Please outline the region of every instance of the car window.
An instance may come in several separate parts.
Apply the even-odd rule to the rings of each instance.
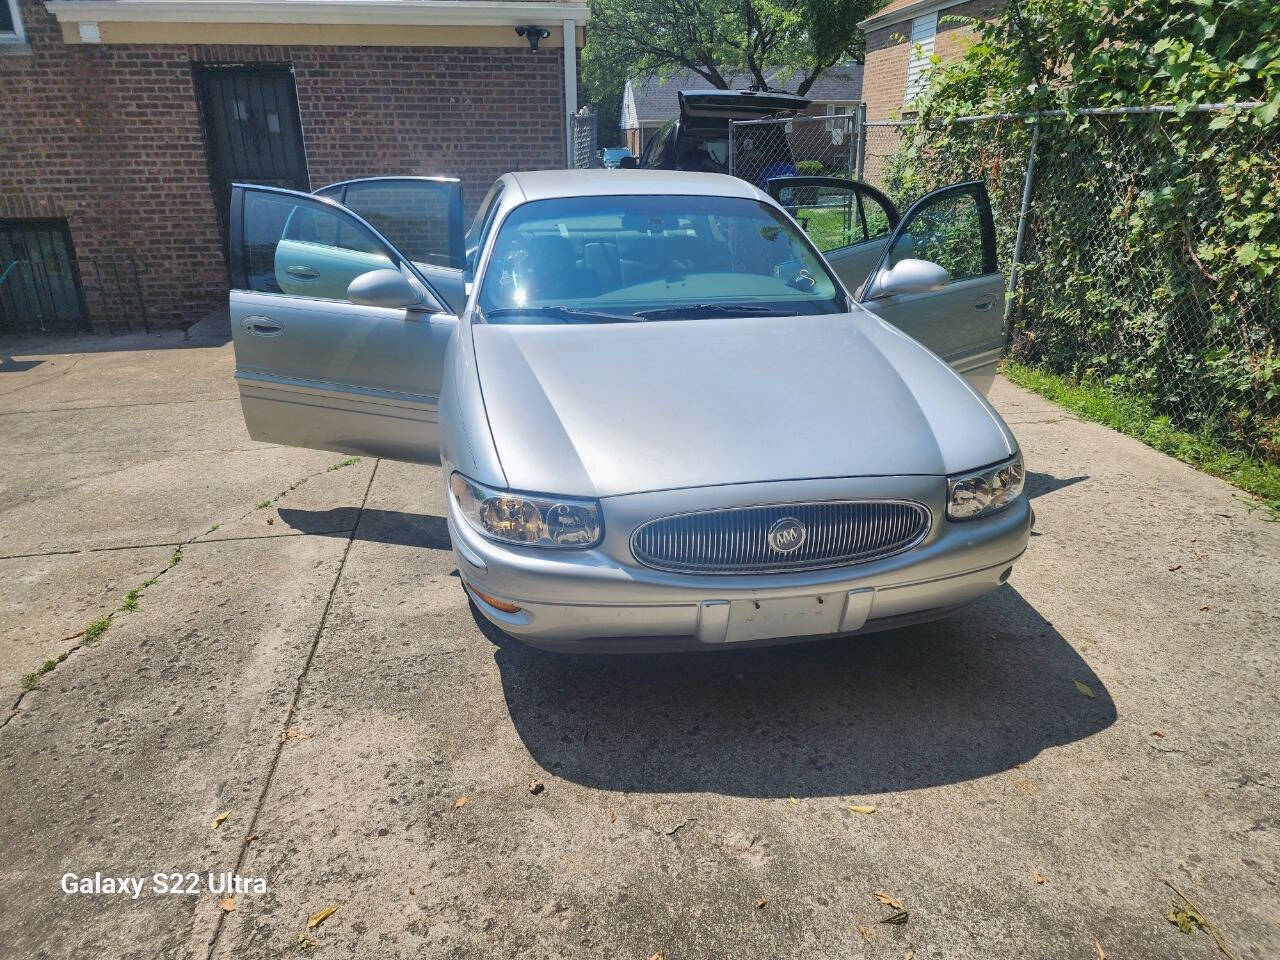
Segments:
[[[533,323],[626,320],[655,311],[670,313],[806,314],[835,312],[846,309],[839,286],[803,235],[773,205],[747,198],[708,196],[606,196],[557,198],[526,203],[513,210],[501,224],[480,287],[478,302],[488,322]]]
[[[845,186],[804,184],[784,187],[777,192],[777,199],[797,221],[821,252],[826,253],[865,241],[867,237],[862,215],[858,205],[858,191]]]
[[[495,182],[481,203],[466,234],[465,245],[467,268],[474,269],[474,261],[485,240],[492,225],[504,187],[503,181],[499,180]]]
[[[660,168],[663,162],[667,141],[671,138],[677,122],[672,120],[666,123],[653,137],[645,148],[640,165],[646,168]]]
[[[983,217],[982,209],[974,192],[958,191],[943,195],[913,211],[889,253],[889,265],[894,265],[906,258],[929,260],[942,266],[950,273],[953,281],[984,275]]]
[[[243,253],[248,290],[345,301],[348,284],[356,277],[371,270],[397,268],[397,257],[366,227],[342,209],[322,201],[290,195],[250,191],[245,194]]]
[[[451,197],[455,184],[424,179],[375,179],[347,184],[342,203],[370,223],[408,258],[419,263],[456,267],[450,246],[451,220]]]
[[[888,210],[884,204],[873,196],[859,189],[858,199],[862,221],[867,239],[874,239],[886,237],[893,231],[893,221]]]

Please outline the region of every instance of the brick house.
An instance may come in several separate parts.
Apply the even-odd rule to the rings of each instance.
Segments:
[[[912,102],[921,90],[924,71],[935,54],[942,62],[958,59],[975,37],[971,25],[951,21],[951,16],[986,20],[1004,7],[1002,0],[892,0],[875,14],[858,24],[866,35],[866,52],[863,79],[863,98],[867,104],[867,118],[873,120],[896,119],[912,113]]]
[[[637,158],[653,134],[678,113],[677,93],[682,90],[712,89],[712,84],[693,71],[682,69],[664,80],[656,76],[629,79],[624,90],[620,123],[624,144]],[[808,112],[815,115],[833,115],[851,112],[861,99],[863,68],[859,63],[850,62],[837,65],[820,75],[806,95],[813,102]],[[792,71],[774,70],[765,75],[771,88],[794,92],[799,80]],[[753,83],[752,77],[745,73],[728,77],[729,86],[734,89],[746,89]]]
[[[0,300],[0,334],[105,325],[123,311],[159,324],[188,324],[227,295],[223,206],[232,180],[267,182],[304,191],[360,175],[444,174],[461,177],[468,208],[476,205],[492,180],[508,170],[566,166],[569,116],[579,103],[578,65],[588,12],[585,0],[392,0],[224,2],[215,0],[0,0]],[[540,26],[537,51],[515,27]]]

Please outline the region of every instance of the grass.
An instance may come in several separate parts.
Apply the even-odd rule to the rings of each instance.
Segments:
[[[360,457],[348,457],[328,467],[326,472],[331,472],[356,464],[360,462]]]
[[[1231,483],[1255,497],[1268,508],[1271,520],[1280,520],[1280,466],[1229,447],[1208,434],[1187,432],[1172,425],[1168,417],[1155,413],[1146,399],[1095,381],[1078,381],[1006,359],[1001,370],[1009,380],[1039,394],[1088,420],[1100,423],[1143,442],[1157,450]]]
[[[107,616],[94,621],[87,626],[83,634],[83,641],[86,643],[93,643],[109,628],[111,617]]]

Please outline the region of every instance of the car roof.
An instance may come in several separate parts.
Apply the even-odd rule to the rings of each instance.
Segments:
[[[652,195],[708,195],[768,200],[767,196],[752,185],[736,177],[723,174],[660,170],[590,168],[586,169],[529,171],[506,175],[523,191],[526,200],[581,196]]]

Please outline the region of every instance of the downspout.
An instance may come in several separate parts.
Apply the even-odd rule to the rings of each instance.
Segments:
[[[565,133],[566,156],[565,168],[573,166],[573,118],[577,110],[577,69],[576,46],[576,21],[567,18],[563,23],[564,68],[565,76]]]

